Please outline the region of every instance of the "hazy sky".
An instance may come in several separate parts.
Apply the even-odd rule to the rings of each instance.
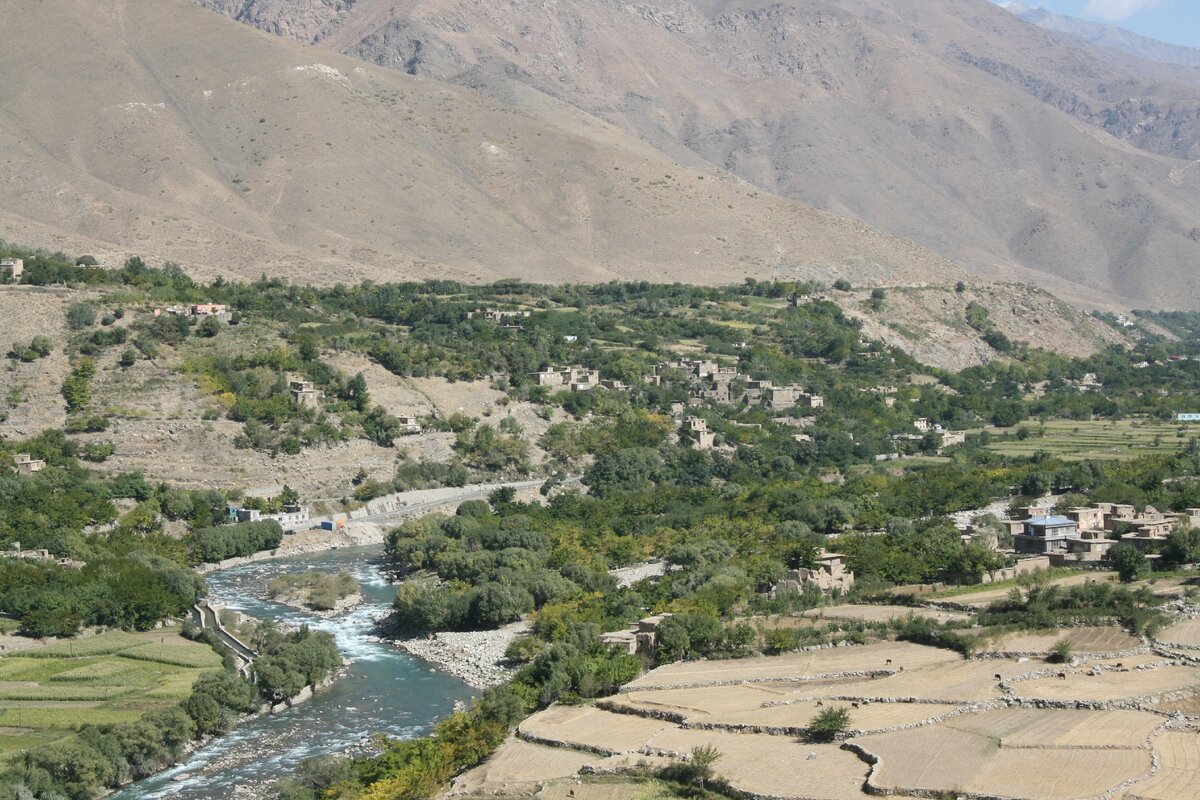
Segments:
[[[1055,13],[1096,21],[1115,24],[1137,33],[1171,43],[1200,48],[1200,0],[1024,0],[1027,5],[1044,8]]]

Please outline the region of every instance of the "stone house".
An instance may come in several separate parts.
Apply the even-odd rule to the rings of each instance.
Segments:
[[[0,260],[0,273],[6,274],[14,283],[19,281],[23,274],[23,259],[15,258],[4,258]]]
[[[285,505],[279,513],[265,513],[255,509],[241,508],[231,508],[231,516],[238,522],[249,522],[265,520],[274,520],[278,522],[285,532],[292,532],[305,528],[310,520],[310,510],[308,506],[302,505]]]
[[[404,433],[420,433],[422,429],[419,420],[416,416],[403,415],[396,418]]]
[[[502,322],[511,318],[528,318],[531,312],[527,310],[505,311],[489,308],[471,311],[467,311],[465,315],[466,319],[472,319],[478,316],[486,321],[497,322]]]
[[[191,314],[194,316],[212,316],[227,314],[227,308],[224,304],[206,303],[201,304],[196,304],[191,307]]]
[[[641,619],[637,622],[631,623],[627,629],[600,634],[600,642],[612,648],[618,649],[630,655],[643,654],[651,657],[657,649],[657,628],[661,622],[673,614],[665,613]]]
[[[318,408],[321,397],[321,392],[317,390],[312,382],[301,380],[292,380],[290,383],[290,390],[293,401],[298,407],[305,408]]]
[[[706,419],[699,417],[689,417],[684,424],[684,432],[695,448],[703,450],[713,448],[715,441],[715,433],[708,430]]]
[[[807,586],[814,586],[823,594],[848,593],[854,585],[854,573],[845,567],[846,555],[820,550],[817,555],[814,567],[789,570],[782,579],[773,586],[770,594],[773,598],[778,592],[803,592]]]
[[[46,462],[41,459],[33,459],[29,453],[18,453],[14,458],[15,465],[19,474],[26,475],[42,471],[46,467]]]
[[[599,385],[600,381],[599,371],[578,366],[560,367],[553,366],[548,369],[530,374],[537,386],[556,387],[566,386],[572,391],[583,391],[590,390]]]

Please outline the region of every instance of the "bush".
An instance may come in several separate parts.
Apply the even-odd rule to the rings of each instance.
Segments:
[[[67,318],[68,326],[73,330],[80,330],[92,326],[95,322],[97,314],[95,307],[89,303],[83,302],[79,302],[69,305],[67,312]]]
[[[810,722],[808,728],[810,738],[819,742],[832,742],[850,726],[850,714],[849,709],[843,706],[835,707],[823,708]]]
[[[1056,642],[1052,647],[1048,655],[1046,660],[1051,663],[1067,663],[1071,660],[1072,652],[1072,648],[1070,642],[1064,638]]]

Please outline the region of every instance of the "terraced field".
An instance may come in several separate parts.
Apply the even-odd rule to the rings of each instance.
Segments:
[[[1141,640],[1118,628],[1107,626],[1092,626],[1042,632],[1016,632],[1004,635],[988,643],[984,651],[995,653],[1047,653],[1057,642],[1065,640],[1070,644],[1072,652],[1079,654],[1108,654],[1134,650],[1144,645]]]
[[[1155,453],[1165,453],[1180,451],[1190,438],[1200,433],[1200,426],[1154,423],[1127,420],[1115,421],[1091,421],[1058,420],[1045,423],[1045,436],[1033,436],[1023,441],[1012,439],[988,445],[989,450],[1008,456],[1030,456],[1037,452],[1044,452],[1069,460],[1122,460]]]
[[[165,629],[139,635],[115,631],[87,638],[58,642],[40,648],[15,652],[0,659],[0,763],[33,746],[67,739],[83,725],[133,722],[149,711],[173,705],[190,695],[193,683],[203,671],[220,667],[221,659],[209,646],[180,638],[178,629]]]
[[[1200,761],[1200,737],[1194,721],[1172,715],[1176,696],[1192,697],[1200,687],[1200,666],[1150,652],[1114,656],[1140,641],[1115,628],[1092,627],[1069,632],[1092,651],[1063,666],[1029,656],[964,658],[948,651],[901,642],[842,647],[771,657],[676,664],[655,669],[592,706],[554,706],[529,718],[495,757],[457,779],[453,793],[471,795],[520,795],[571,796],[581,770],[589,776],[651,770],[709,744],[722,754],[714,770],[736,790],[759,798],[785,800],[857,800],[876,795],[1005,797],[1017,800],[1082,800],[1104,796],[1117,800],[1193,800]],[[835,743],[815,743],[807,730],[816,715],[833,706],[849,710],[849,726]],[[1035,650],[1058,640],[1066,631],[1014,640]],[[621,784],[626,795],[642,796],[629,784]]]

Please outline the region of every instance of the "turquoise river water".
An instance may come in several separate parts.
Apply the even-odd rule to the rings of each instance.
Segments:
[[[348,751],[365,744],[371,733],[380,732],[403,738],[427,733],[435,721],[451,712],[456,702],[469,700],[474,693],[467,685],[386,643],[372,641],[372,619],[388,610],[396,589],[380,572],[381,547],[347,549],[250,564],[207,575],[210,601],[257,617],[294,625],[306,624],[333,634],[343,655],[353,662],[345,676],[304,704],[277,715],[256,718],[186,758],[179,766],[111,795],[112,800],[151,800],[157,798],[207,800],[262,797],[262,788],[273,779],[289,774],[295,764],[306,757]],[[327,620],[265,600],[266,582],[280,574],[310,571],[350,571],[363,586],[365,603],[337,619]]]

